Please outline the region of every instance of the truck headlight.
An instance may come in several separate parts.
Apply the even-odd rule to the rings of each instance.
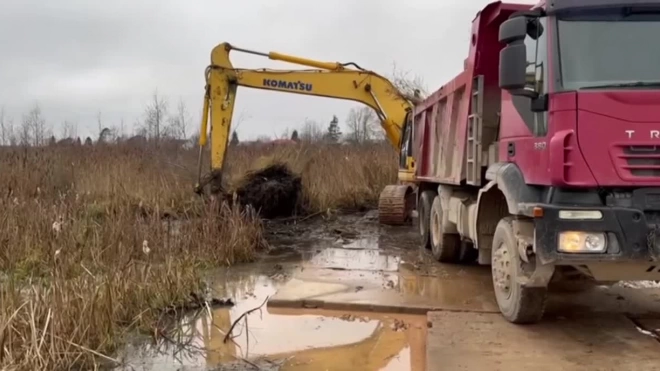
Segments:
[[[603,216],[601,211],[597,210],[559,210],[559,218],[565,220],[600,220]]]
[[[560,252],[571,253],[602,253],[606,251],[607,245],[606,237],[605,233],[580,232],[578,231],[567,231],[565,232],[560,232],[559,237],[558,249]]]

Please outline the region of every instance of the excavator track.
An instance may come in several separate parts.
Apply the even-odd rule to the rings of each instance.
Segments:
[[[402,185],[389,185],[384,188],[380,195],[378,208],[379,212],[379,223],[387,225],[404,225],[411,221],[412,209],[414,202],[413,188],[409,185]]]

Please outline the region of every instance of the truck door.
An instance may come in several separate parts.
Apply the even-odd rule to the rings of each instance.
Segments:
[[[502,116],[501,140],[503,144],[500,157],[506,157],[506,161],[516,163],[521,169],[528,184],[543,184],[547,182],[548,154],[548,106],[548,44],[547,39],[548,31],[547,17],[538,18],[537,33],[529,32],[524,42],[527,50],[527,69],[526,73],[529,87],[539,93],[539,98],[533,99],[523,96],[511,96],[511,102],[517,114],[522,118],[524,125],[519,126],[514,122],[519,120],[509,120]]]

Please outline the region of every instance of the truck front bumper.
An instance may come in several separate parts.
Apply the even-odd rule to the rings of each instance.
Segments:
[[[632,208],[610,207],[593,207],[583,208],[566,207],[555,205],[536,205],[543,209],[543,216],[535,219],[535,251],[542,264],[580,265],[601,262],[652,262],[660,260],[660,229],[655,224],[651,224],[643,211]],[[606,239],[606,251],[599,253],[561,252],[559,248],[560,240],[560,233],[569,231],[605,233]],[[559,214],[561,210],[583,210],[598,211],[602,212],[602,218],[595,220],[562,219]]]

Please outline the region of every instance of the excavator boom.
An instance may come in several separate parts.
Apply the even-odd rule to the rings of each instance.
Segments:
[[[228,43],[221,43],[212,50],[211,63],[206,70],[206,81],[204,105],[200,137],[200,164],[203,150],[207,143],[208,124],[210,121],[211,151],[211,172],[202,178],[200,165],[200,180],[196,188],[199,193],[206,184],[211,184],[211,193],[221,193],[222,172],[226,156],[237,89],[240,86],[282,92],[355,101],[371,107],[376,113],[388,140],[397,152],[401,151],[402,142],[401,138],[407,124],[412,117],[413,107],[409,97],[404,96],[390,81],[374,72],[363,69],[354,63],[322,62],[273,52],[265,53],[234,47]],[[277,60],[310,67],[314,69],[283,70],[234,68],[228,56],[232,50],[266,57],[272,60]],[[412,175],[414,164],[411,158],[405,161],[405,172]]]

